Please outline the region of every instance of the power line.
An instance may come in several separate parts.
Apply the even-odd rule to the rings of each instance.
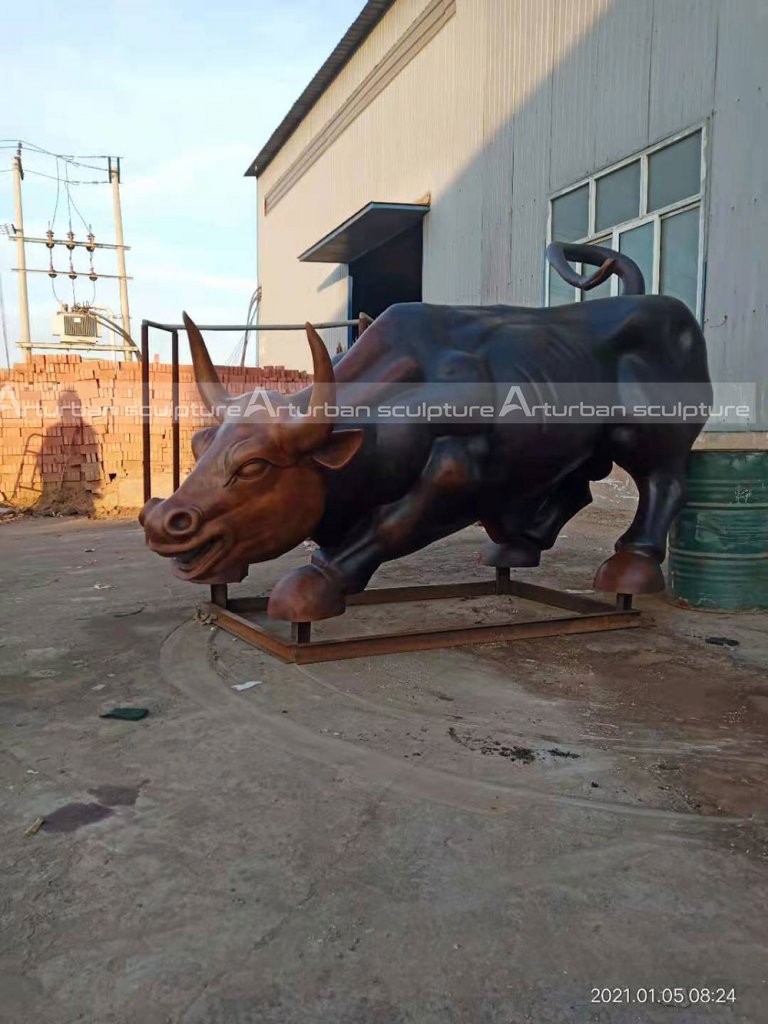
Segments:
[[[55,232],[55,221],[59,202],[60,192],[60,186],[61,182],[59,170],[59,159],[57,156],[56,161],[56,180],[57,184],[55,205],[51,221],[49,223],[51,230]]]
[[[56,291],[55,284],[55,280],[51,277],[51,285],[53,294],[55,299],[59,306],[62,306],[62,303]]]
[[[84,159],[95,159],[106,160],[110,158],[105,155],[93,155],[79,158],[74,155],[58,154],[32,143],[22,140],[4,139],[0,141],[0,148],[10,148],[25,147],[35,152],[58,158],[76,166],[84,167],[95,170],[103,170],[104,168],[82,162]]]
[[[75,180],[69,179],[69,185],[94,185],[109,184],[109,180]],[[45,178],[52,180],[61,180],[56,176],[25,168],[24,171],[25,176],[28,175],[32,175]],[[0,173],[11,173],[11,171],[0,171]]]
[[[237,342],[235,346],[231,351],[228,356],[226,361],[226,365],[234,365],[238,359],[243,342],[241,337]]]
[[[261,286],[258,284],[250,298],[246,322],[247,325],[254,323],[258,316],[261,298]],[[240,365],[244,367],[249,337],[249,332],[244,331],[241,339],[242,347],[242,352],[240,361]],[[259,343],[258,332],[255,341],[256,358],[255,365],[259,366]]]
[[[72,206],[75,210],[81,221],[86,229],[90,233],[91,227],[85,220],[79,209],[76,204],[73,197],[72,197],[68,186],[72,183],[67,182],[64,184],[67,189],[68,196]]]
[[[68,226],[70,234],[72,233],[72,203],[71,196],[68,184],[68,169],[65,167],[65,174],[66,176],[64,180],[65,186],[65,191],[67,200],[68,216]]]

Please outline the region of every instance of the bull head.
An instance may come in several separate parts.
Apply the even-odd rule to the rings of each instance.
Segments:
[[[191,443],[197,464],[178,489],[166,500],[150,498],[139,515],[150,549],[172,559],[176,576],[199,583],[225,582],[241,578],[249,564],[277,557],[308,537],[324,513],[327,472],[342,468],[356,453],[364,437],[360,429],[336,431],[323,409],[335,402],[335,379],[331,360],[322,340],[309,322],[305,325],[313,360],[314,384],[302,415],[291,414],[286,398],[275,392],[258,392],[233,398],[226,391],[217,374],[199,329],[185,313],[184,322],[188,333],[197,386],[202,400],[218,423],[195,434]]]

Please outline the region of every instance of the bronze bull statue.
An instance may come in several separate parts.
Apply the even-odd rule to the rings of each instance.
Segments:
[[[165,500],[149,499],[140,516],[150,549],[172,560],[177,576],[200,584],[241,580],[249,565],[277,557],[310,537],[320,546],[309,563],[286,574],[273,589],[267,610],[273,618],[310,622],[343,613],[346,596],[363,590],[382,562],[401,557],[480,520],[489,536],[481,561],[496,567],[535,566],[568,520],[591,501],[590,482],[607,476],[615,462],[635,480],[639,496],[635,518],[595,576],[597,590],[634,594],[664,589],[662,570],[669,524],[685,501],[686,458],[703,422],[656,422],[632,418],[604,422],[430,421],[391,418],[340,425],[326,415],[340,389],[350,388],[359,399],[386,388],[415,402],[468,389],[482,398],[496,381],[545,389],[587,381],[620,400],[638,394],[654,402],[660,382],[674,389],[684,385],[707,408],[711,399],[704,337],[692,312],[676,298],[645,295],[642,274],[629,258],[599,246],[552,244],[546,255],[565,279],[586,291],[616,273],[624,284],[621,296],[544,309],[397,304],[386,310],[334,366],[321,338],[309,323],[306,327],[314,368],[314,385],[289,399],[274,393],[230,397],[220,382],[197,326],[185,315],[198,389],[218,424],[198,432],[192,442],[197,465],[174,494]],[[575,273],[568,260],[600,268],[590,277]]]

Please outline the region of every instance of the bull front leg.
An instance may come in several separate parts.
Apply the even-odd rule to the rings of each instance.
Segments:
[[[481,485],[482,469],[488,450],[488,441],[484,436],[439,438],[433,445],[427,462],[418,483],[401,499],[379,509],[350,534],[349,538],[332,551],[319,550],[312,558],[312,563],[291,571],[277,583],[270,597],[268,612],[271,617],[293,621],[314,621],[342,614],[346,607],[346,596],[364,590],[376,570],[383,562],[407,555],[470,524],[476,519],[474,499]]]

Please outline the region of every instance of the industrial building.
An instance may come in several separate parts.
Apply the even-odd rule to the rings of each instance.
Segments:
[[[254,159],[247,173],[257,178],[261,322],[325,321],[381,312],[394,301],[538,306],[580,300],[578,292],[545,272],[544,249],[549,239],[595,241],[628,252],[644,270],[649,290],[677,295],[696,311],[705,328],[713,380],[757,383],[759,393],[754,418],[739,443],[757,445],[768,426],[767,365],[768,171],[768,5],[755,0],[371,0]],[[307,367],[306,344],[298,335],[262,334],[261,362]],[[341,327],[324,335],[332,351],[347,347],[352,333]],[[616,279],[582,300],[616,292]]]

